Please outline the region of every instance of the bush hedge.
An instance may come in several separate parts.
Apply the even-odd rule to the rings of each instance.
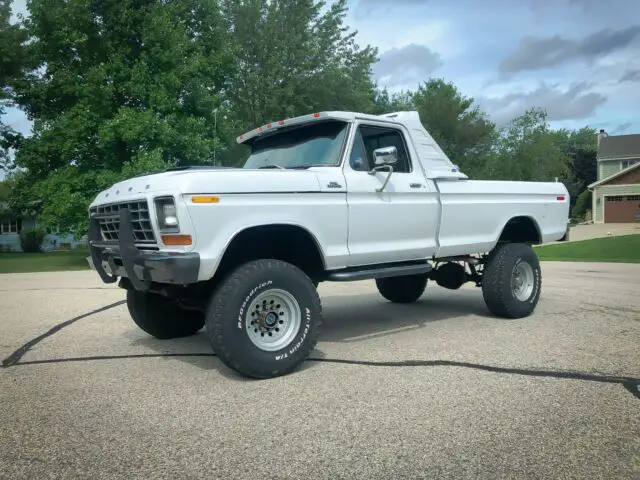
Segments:
[[[20,233],[20,241],[21,247],[23,252],[28,253],[33,253],[41,251],[41,245],[43,241],[45,235],[45,231],[39,230],[22,230]]]
[[[579,222],[585,221],[585,216],[588,210],[590,210],[592,200],[591,196],[592,196],[591,192],[587,189],[582,192],[577,198],[575,204],[571,213],[571,218],[576,221]]]

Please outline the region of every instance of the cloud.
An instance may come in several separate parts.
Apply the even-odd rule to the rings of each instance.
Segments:
[[[424,7],[430,0],[359,0],[355,9],[354,12],[357,18],[364,18],[368,17],[374,13],[390,13],[397,8],[408,7]]]
[[[28,18],[29,14],[26,4],[27,0],[13,0],[11,3],[11,8],[12,12],[11,14],[10,23],[15,23],[19,21],[18,15],[22,15]]]
[[[567,62],[581,60],[589,62],[630,45],[640,34],[640,25],[618,30],[614,30],[610,28],[598,31],[579,40],[572,40],[556,35],[544,38],[528,36],[522,39],[515,51],[502,60],[499,66],[499,71],[504,74],[512,73],[529,70],[537,70],[556,66]]]
[[[18,108],[14,107],[10,107],[5,110],[5,114],[0,119],[3,123],[12,129],[26,136],[30,136],[31,134],[32,122],[29,120],[24,112]]]
[[[632,122],[627,122],[617,126],[612,132],[613,135],[623,134],[632,126]]]
[[[479,105],[488,112],[494,121],[499,124],[504,124],[531,108],[538,107],[546,110],[550,121],[587,118],[593,114],[597,108],[607,102],[607,97],[599,93],[589,91],[591,85],[584,82],[571,84],[565,91],[556,85],[548,85],[542,82],[535,90],[525,93],[512,93],[499,97],[481,97],[477,99]]]
[[[382,53],[379,57],[379,61],[373,65],[373,75],[377,80],[382,81],[390,86],[398,85],[402,85],[414,82],[419,82],[426,79],[443,64],[440,54],[436,53],[426,46],[413,43],[401,48],[393,48]]]
[[[621,78],[619,82],[619,83],[628,82],[640,82],[640,70],[628,70]]]

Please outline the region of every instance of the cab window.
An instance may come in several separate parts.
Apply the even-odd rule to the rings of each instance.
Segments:
[[[392,146],[396,147],[398,155],[398,162],[393,166],[394,173],[411,173],[411,164],[407,148],[401,131],[397,129],[374,126],[360,125],[356,133],[350,161],[353,169],[369,171],[373,165],[373,151],[376,149]],[[366,157],[365,166],[361,166],[357,159],[364,154]]]

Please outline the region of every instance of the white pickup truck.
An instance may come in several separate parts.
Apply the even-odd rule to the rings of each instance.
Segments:
[[[481,288],[488,310],[499,317],[518,318],[532,314],[541,293],[541,274],[538,259],[531,245],[567,239],[570,194],[562,183],[469,180],[448,158],[420,122],[417,112],[401,112],[378,116],[347,112],[321,112],[267,124],[237,138],[251,149],[243,168],[188,167],[127,179],[98,194],[89,207],[91,263],[105,283],[117,283],[127,291],[128,309],[135,323],[148,334],[163,339],[192,335],[205,327],[215,354],[229,367],[250,377],[267,378],[291,372],[305,360],[316,344],[322,319],[321,303],[316,289],[319,282],[374,279],[380,294],[390,302],[414,302],[423,295],[428,279],[453,290],[470,281]]]

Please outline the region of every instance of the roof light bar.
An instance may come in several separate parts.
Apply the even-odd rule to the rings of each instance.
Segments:
[[[311,121],[327,117],[329,113],[325,112],[315,112],[315,113],[302,116],[279,120],[276,122],[270,122],[255,129],[245,133],[236,138],[237,143],[242,143],[247,140],[269,131],[277,129],[285,125],[289,125],[302,124]]]

